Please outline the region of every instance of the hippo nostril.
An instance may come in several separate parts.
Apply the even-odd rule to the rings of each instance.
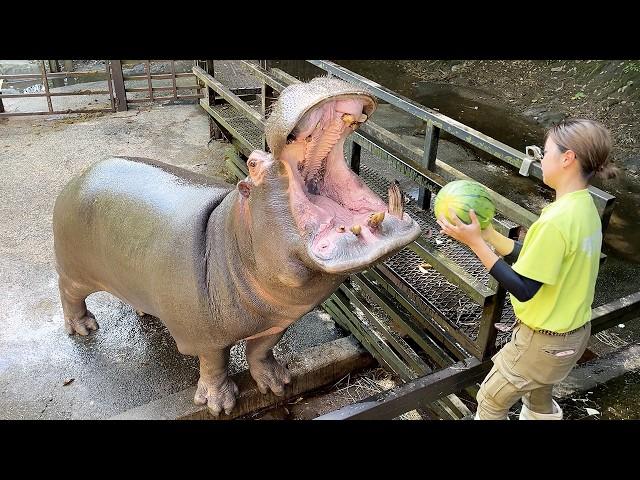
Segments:
[[[258,163],[254,160],[250,160],[249,163],[249,167],[251,168],[255,168],[257,164]]]

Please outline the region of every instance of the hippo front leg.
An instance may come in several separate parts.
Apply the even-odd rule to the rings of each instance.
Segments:
[[[274,334],[246,340],[246,357],[249,367],[251,375],[256,382],[261,393],[266,394],[269,388],[276,396],[282,396],[284,393],[284,385],[290,383],[291,379],[289,371],[274,358],[272,349],[278,342],[283,337],[284,331]]]
[[[229,358],[230,346],[222,349],[209,352],[199,355],[200,365],[200,375],[194,401],[198,405],[202,405],[207,404],[209,410],[213,416],[217,417],[224,408],[225,414],[229,414],[235,405],[238,392],[237,386],[228,376],[228,372],[227,367]]]

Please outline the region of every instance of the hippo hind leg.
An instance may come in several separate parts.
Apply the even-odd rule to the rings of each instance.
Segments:
[[[65,324],[65,330],[70,335],[77,333],[84,336],[88,335],[90,331],[94,331],[98,329],[98,325],[93,314],[86,308],[85,298],[92,292],[67,279],[60,277],[59,282],[59,288]]]

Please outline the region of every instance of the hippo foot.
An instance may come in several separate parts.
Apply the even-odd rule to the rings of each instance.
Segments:
[[[194,399],[194,403],[198,405],[202,405],[206,404],[210,412],[214,417],[218,417],[223,408],[227,416],[235,406],[238,389],[235,383],[225,375],[208,382],[200,378],[198,384]]]
[[[256,382],[261,393],[266,394],[269,389],[277,396],[284,396],[284,386],[292,381],[290,373],[286,367],[281,365],[272,355],[264,359],[257,361],[249,362],[250,370],[251,375]]]
[[[94,331],[98,329],[98,324],[95,319],[95,317],[90,311],[86,310],[85,316],[77,319],[65,319],[65,328],[66,332],[70,335],[77,333],[83,336],[89,335],[90,331]]]

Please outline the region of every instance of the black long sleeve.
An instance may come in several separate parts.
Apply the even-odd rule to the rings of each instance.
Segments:
[[[518,259],[523,243],[519,241],[514,241],[514,247],[511,253],[508,254],[503,257],[504,260],[508,265],[512,265]]]
[[[515,296],[520,302],[525,302],[531,299],[538,292],[542,285],[541,282],[523,276],[514,271],[503,259],[499,259],[493,266],[489,272],[504,288]]]

